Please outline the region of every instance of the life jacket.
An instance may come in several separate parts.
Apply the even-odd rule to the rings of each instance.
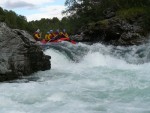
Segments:
[[[63,38],[69,38],[68,34],[65,32],[60,32],[60,37]]]
[[[63,34],[68,38],[69,38],[68,34],[66,33]]]
[[[50,34],[46,34],[45,36],[45,40],[48,41],[50,40]]]
[[[50,33],[50,39],[54,38],[56,36],[55,33]]]
[[[36,32],[34,34],[34,39],[38,41],[39,41],[41,37],[40,33]]]

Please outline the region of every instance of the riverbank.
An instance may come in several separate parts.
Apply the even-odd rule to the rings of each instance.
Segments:
[[[109,15],[108,13],[105,18],[100,20],[99,21],[90,23],[83,26],[80,30],[81,35],[75,35],[71,36],[71,39],[76,41],[79,42],[91,42],[95,43],[98,42],[109,45],[120,46],[129,46],[136,45],[145,44],[148,42],[149,38],[149,30],[143,27],[144,15],[140,16],[134,17],[130,18],[130,20],[123,18],[119,17],[119,15],[115,14],[118,12],[110,12],[110,13],[114,14],[110,16]]]

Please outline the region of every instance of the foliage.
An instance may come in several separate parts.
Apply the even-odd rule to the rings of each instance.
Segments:
[[[45,33],[51,29],[56,30],[56,29],[60,29],[61,30],[65,28],[69,34],[78,33],[78,32],[82,26],[87,25],[90,23],[96,23],[100,24],[104,26],[107,26],[107,21],[105,21],[105,12],[107,9],[111,9],[115,12],[117,17],[128,20],[137,19],[135,18],[142,17],[142,21],[144,21],[140,23],[143,28],[147,30],[150,30],[150,0],[66,0],[65,4],[67,8],[66,9],[63,13],[67,13],[70,15],[66,17],[63,17],[61,21],[56,17],[49,19],[42,18],[41,20],[28,22],[27,21],[26,17],[22,16],[23,15],[18,15],[14,12],[10,10],[10,11],[5,10],[0,7],[0,22],[5,22],[9,26],[12,28],[17,28],[26,30],[30,33],[33,34],[33,32],[39,28],[42,31],[43,37]]]
[[[120,10],[117,12],[117,16],[121,17],[119,18],[127,19],[131,19],[137,17],[138,17],[145,14],[145,9],[143,8],[133,7],[135,8],[124,9]]]
[[[74,18],[80,22],[77,23],[79,23],[78,27],[80,27],[89,23],[91,23],[99,21],[106,19],[105,18],[104,12],[108,9],[112,9],[116,12],[116,16],[117,16],[120,18],[122,18],[127,20],[135,18],[139,16],[139,17],[143,16],[143,21],[144,21],[141,26],[146,26],[143,28],[147,29],[150,29],[150,27],[147,25],[150,25],[150,12],[149,14],[150,8],[150,0],[66,0],[65,6],[66,4],[67,8],[64,12],[64,13],[68,13],[70,14],[70,18]],[[75,25],[74,27],[76,27]]]
[[[43,37],[45,34],[45,33],[51,29],[53,29],[55,31],[57,29],[61,29],[59,30],[65,29],[69,31],[67,32],[72,32],[73,28],[73,26],[71,26],[69,22],[73,22],[74,20],[75,19],[70,19],[66,17],[62,18],[61,22],[57,17],[51,18],[53,19],[48,19],[42,18],[42,19],[38,21],[36,20],[37,21],[33,21],[27,22],[27,21],[26,17],[21,15],[18,15],[14,12],[10,10],[11,11],[3,10],[0,6],[0,22],[5,22],[8,26],[12,28],[16,28],[26,30],[31,34],[32,34],[38,29],[40,29],[42,33]]]
[[[109,20],[102,20],[95,23],[105,28],[108,27],[109,22],[107,21]]]
[[[28,24],[25,16],[18,15],[14,12],[10,10],[11,11],[3,10],[0,6],[0,22],[5,22],[9,27],[14,28],[24,29],[27,30],[27,28]]]
[[[144,29],[145,29],[148,34],[150,30],[150,8],[146,8],[146,14],[144,16],[144,21],[143,19],[144,23],[143,25],[142,25]]]

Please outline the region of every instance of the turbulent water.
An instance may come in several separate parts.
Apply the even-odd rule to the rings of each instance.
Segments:
[[[125,47],[120,47],[106,46],[99,43],[92,45],[85,44],[81,43],[74,45],[67,43],[64,43],[56,45],[52,45],[45,50],[45,54],[51,55],[52,70],[50,70],[36,73],[29,77],[24,77],[23,79],[14,81],[7,83],[0,83],[0,113],[150,113],[150,50],[150,44],[143,45],[139,46]]]

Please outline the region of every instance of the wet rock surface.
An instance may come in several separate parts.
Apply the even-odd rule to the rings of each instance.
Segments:
[[[146,38],[144,32],[144,31],[141,27],[137,25],[131,24],[128,22],[119,18],[113,17],[109,19],[105,19],[101,21],[99,21],[95,23],[91,23],[83,27],[81,31],[82,31],[82,35],[76,35],[71,37],[73,40],[83,42],[101,42],[105,44],[120,45],[135,45],[142,44],[146,42]]]
[[[40,70],[42,70],[42,71],[50,69],[51,67],[50,59],[51,57],[44,54],[42,50],[39,46],[35,45],[35,41],[32,36],[25,31],[17,29],[11,29],[8,27],[7,27],[5,23],[0,23],[0,81],[3,81],[12,80],[20,77],[29,75]]]

